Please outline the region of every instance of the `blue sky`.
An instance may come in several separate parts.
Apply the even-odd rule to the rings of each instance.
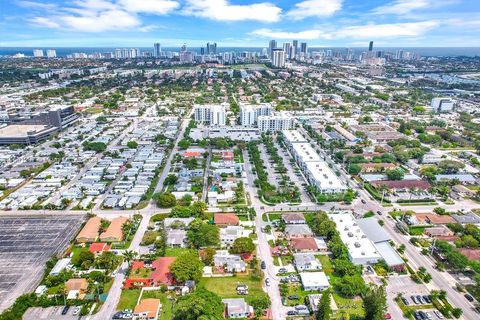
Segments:
[[[480,47],[480,0],[288,0],[273,1],[263,0],[254,1],[240,0],[44,0],[0,0],[0,46],[43,46],[71,47],[82,46],[97,47],[122,46],[149,47],[154,42],[160,42],[164,46],[179,46],[185,42],[191,47],[203,45],[208,41],[215,41],[221,46],[247,46],[266,47],[270,38],[281,42],[295,39],[308,42],[310,46],[366,46],[369,40],[374,40],[376,46],[404,47],[447,46],[464,47],[473,46]]]

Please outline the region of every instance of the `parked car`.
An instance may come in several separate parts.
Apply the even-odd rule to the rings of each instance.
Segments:
[[[299,313],[295,310],[289,310],[288,312],[287,310],[287,315],[291,316],[296,315]]]
[[[427,317],[425,313],[426,312],[420,311],[419,312],[420,317],[421,315],[421,319],[427,319]]]
[[[262,270],[266,269],[266,265],[265,261],[262,261],[261,264],[261,269],[264,269]]]
[[[80,311],[81,310],[79,306],[77,306],[73,309],[73,313],[71,313],[75,316],[79,315]]]
[[[417,295],[416,297],[420,304],[425,304],[425,302],[422,297],[421,295]]]
[[[429,304],[433,302],[432,301],[430,297],[431,296],[425,295],[424,294],[423,299],[424,301]]]
[[[288,272],[286,268],[281,268],[277,271],[280,273],[287,273]]]
[[[381,211],[377,211],[378,216],[379,215],[382,215],[382,212]]]
[[[416,296],[411,295],[413,296],[411,296],[412,301],[416,304],[419,304],[420,303]]]
[[[268,278],[266,278],[265,281],[266,286],[269,286],[270,284],[270,279]]]
[[[70,306],[66,305],[68,306],[65,306],[62,310],[61,314],[64,315],[66,315],[68,312],[70,308]]]
[[[471,302],[475,301],[474,300],[474,299],[470,294],[466,294],[464,295],[467,300]]]
[[[414,314],[414,319],[417,320],[422,320],[422,319],[418,311],[415,311]]]
[[[299,296],[297,295],[289,295],[288,298],[290,300],[298,300],[299,298]]]
[[[437,310],[432,311],[434,312],[434,313],[437,317],[437,318],[441,319],[445,319],[444,318],[443,314],[439,311]]]
[[[409,304],[408,300],[404,297],[401,297],[401,299],[404,304],[404,305],[408,306]]]
[[[432,319],[433,318],[431,313],[429,312],[425,312],[425,315],[427,319]]]
[[[361,199],[361,202],[364,204],[366,204],[366,201],[363,199]]]

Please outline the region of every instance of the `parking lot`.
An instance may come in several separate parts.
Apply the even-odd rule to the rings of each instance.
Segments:
[[[68,311],[65,315],[62,315],[63,306],[54,306],[56,307],[40,308],[41,307],[30,308],[24,313],[23,319],[27,320],[31,319],[40,320],[75,320],[79,318],[79,316],[74,316],[73,313],[74,307],[70,307]]]
[[[19,295],[29,291],[33,291],[43,275],[43,271],[46,261],[52,256],[66,249],[70,241],[78,231],[84,218],[82,215],[64,216],[24,217],[5,216],[0,218],[0,312],[10,306]]]

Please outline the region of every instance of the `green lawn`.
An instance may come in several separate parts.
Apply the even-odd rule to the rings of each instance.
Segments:
[[[246,276],[221,277],[215,278],[202,278],[199,283],[197,287],[202,287],[217,294],[222,298],[240,298],[244,297],[247,302],[249,302],[253,299],[257,297],[266,296],[267,294],[263,291],[262,286],[262,280],[252,280],[250,276]],[[245,296],[241,296],[237,295],[236,288],[238,284],[243,284],[248,285],[249,289],[249,294]]]
[[[363,319],[364,313],[364,308],[363,310],[362,300],[359,298],[354,298],[352,299],[348,298],[344,298],[337,294],[338,293],[333,293],[333,298],[338,308],[338,310],[334,316],[336,320],[342,318],[342,311],[349,315],[352,320],[358,317],[362,317]]]
[[[121,297],[120,295],[120,300],[117,306],[117,310],[132,309],[136,306],[141,290],[139,289],[125,289],[127,290],[122,290]]]
[[[185,253],[190,252],[197,254],[197,251],[193,249],[183,248],[167,248],[165,254],[166,257],[177,257]]]
[[[425,231],[426,227],[424,226],[412,226],[410,227],[409,228],[409,234],[412,235],[416,236],[423,235]]]
[[[333,266],[331,261],[328,255],[317,255],[316,257],[320,262],[322,266],[322,271],[326,273],[326,274],[330,274],[333,273]]]
[[[316,292],[314,291],[308,292],[303,290],[301,284],[299,283],[291,283],[289,284],[288,285],[288,292],[285,297],[285,301],[287,306],[292,306],[300,304],[305,304],[305,298],[306,298],[308,294],[312,294]],[[289,300],[287,297],[291,295],[296,295],[300,298],[297,300]]]
[[[168,299],[169,296],[173,297],[176,296],[172,293],[164,293],[160,291],[144,291],[143,296],[142,294],[142,299],[151,298],[155,298],[160,299],[162,306],[162,310],[159,319],[162,320],[171,320],[173,315],[172,313],[173,303],[170,299]]]

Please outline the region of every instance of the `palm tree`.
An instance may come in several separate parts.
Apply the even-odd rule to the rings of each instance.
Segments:
[[[122,255],[125,260],[128,264],[130,266],[131,261],[132,261],[137,257],[138,253],[136,251],[132,250],[125,250]]]

